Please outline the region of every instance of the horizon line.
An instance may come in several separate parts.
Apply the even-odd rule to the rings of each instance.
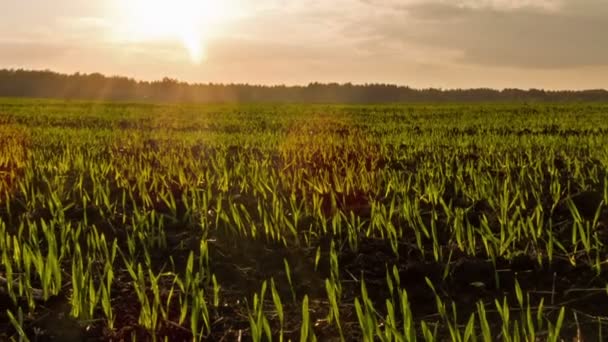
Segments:
[[[153,83],[174,82],[181,85],[192,86],[243,86],[267,88],[276,88],[280,87],[291,88],[305,88],[316,85],[325,86],[346,86],[359,87],[382,86],[406,89],[417,91],[434,90],[445,92],[462,91],[483,90],[487,90],[499,92],[510,91],[539,91],[551,93],[568,92],[584,92],[599,91],[608,92],[608,88],[556,89],[525,87],[506,87],[502,88],[484,87],[453,88],[433,87],[415,87],[404,84],[376,82],[371,83],[341,82],[325,82],[311,81],[306,84],[284,84],[243,83],[233,82],[226,83],[210,82],[191,82],[182,80],[169,76],[165,76],[161,79],[142,79],[126,75],[112,74],[105,74],[101,72],[93,71],[95,72],[77,71],[72,73],[56,71],[49,69],[8,68],[0,68],[0,72],[20,72],[43,73],[50,73],[62,76],[101,76],[107,79],[124,79],[139,83]]]

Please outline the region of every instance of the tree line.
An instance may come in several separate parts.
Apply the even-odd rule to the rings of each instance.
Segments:
[[[40,71],[17,69],[1,69],[0,74],[0,97],[29,97],[86,100],[113,100],[111,101],[203,103],[248,102],[330,103],[367,103],[466,102],[608,102],[608,91],[602,89],[575,91],[553,91],[538,89],[507,89],[499,90],[487,88],[467,89],[418,89],[388,84],[364,84],[360,85],[331,83],[327,84],[311,83],[305,86],[287,86],[283,85],[269,86],[242,84],[193,84],[182,82],[169,78],[150,82],[117,76],[108,77],[98,73],[87,74],[79,73],[67,75],[46,70]]]

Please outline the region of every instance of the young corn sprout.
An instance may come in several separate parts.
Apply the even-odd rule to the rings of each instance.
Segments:
[[[602,340],[606,284],[608,208],[608,121],[604,104],[447,104],[333,105],[241,104],[237,105],[139,104],[46,100],[0,99],[0,304],[0,340],[62,339],[49,317],[73,322],[77,333],[101,340],[287,340],[444,341],[560,341],[575,335],[584,340]]]

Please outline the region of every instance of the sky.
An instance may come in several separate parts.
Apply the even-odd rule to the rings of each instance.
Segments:
[[[196,82],[304,85],[313,82],[389,83],[422,88],[472,88],[476,87],[570,89],[608,88],[608,46],[605,35],[608,30],[608,0],[361,0],[86,0],[0,0],[0,68],[48,69],[60,72],[98,72],[108,75],[120,75],[146,80],[160,79],[166,76],[189,82]]]

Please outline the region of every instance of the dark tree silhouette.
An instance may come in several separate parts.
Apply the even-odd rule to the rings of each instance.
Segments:
[[[190,84],[166,77],[162,81],[146,82],[118,76],[107,77],[98,73],[88,74],[75,73],[71,75],[56,73],[51,71],[9,70],[0,70],[0,97],[27,97],[92,100],[109,100],[143,102],[217,103],[232,102],[277,102],[300,103],[372,103],[485,102],[608,102],[608,91],[602,89],[578,91],[551,91],[535,89],[524,90],[518,89],[495,90],[486,88],[470,89],[414,89],[409,87],[386,84],[365,84],[361,85],[332,83],[328,84],[312,83],[306,86],[266,86],[242,84]]]

